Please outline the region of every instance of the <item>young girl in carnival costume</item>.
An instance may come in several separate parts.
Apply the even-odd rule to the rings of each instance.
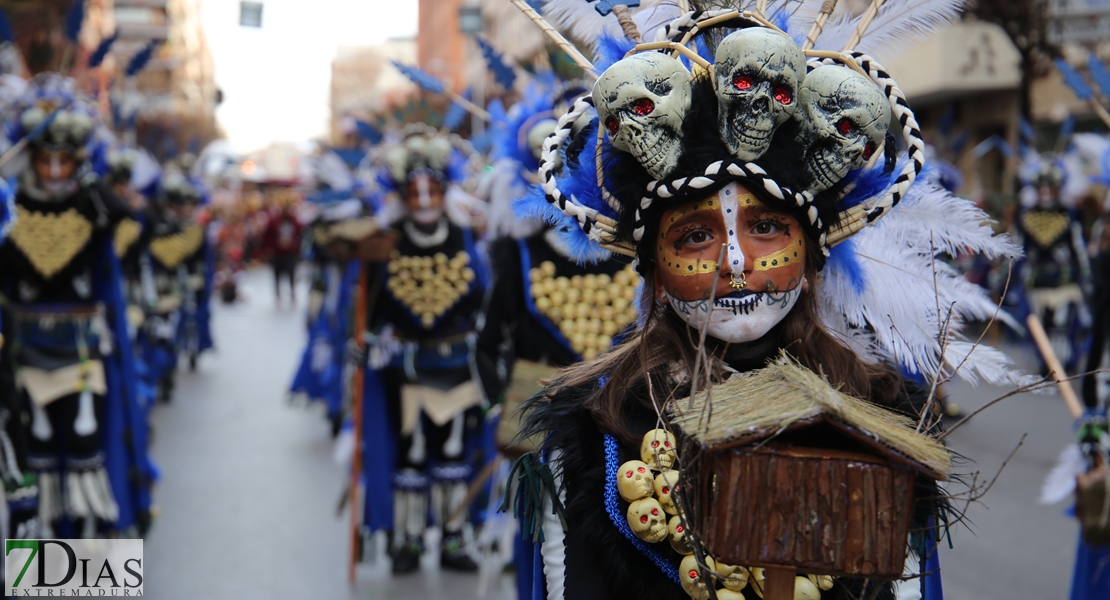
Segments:
[[[959,338],[958,330],[967,320],[991,320],[998,310],[981,291],[935,257],[961,250],[1000,256],[1019,252],[1005,237],[993,237],[985,214],[921,176],[924,147],[912,112],[891,76],[867,53],[807,52],[815,40],[842,48],[845,25],[820,35],[833,3],[826,3],[817,28],[760,3],[750,11],[720,9],[677,14],[657,28],[644,27],[645,17],[659,20],[660,6],[618,15],[624,31],[650,44],[606,36],[595,47],[600,75],[590,95],[580,98],[544,143],[537,191],[520,209],[527,214],[546,211],[551,222],[576,224],[577,244],[633,256],[641,278],[639,329],[613,350],[563,371],[529,404],[524,435],[543,436],[541,451],[518,462],[514,505],[527,538],[535,544],[535,570],[523,574],[538,598],[761,598],[772,589],[795,598],[940,598],[939,566],[934,542],[946,523],[944,495],[936,483],[950,474],[949,452],[933,438],[939,418],[931,392],[901,377],[900,370],[932,380],[942,373],[995,382],[1024,382],[1000,352]],[[839,454],[818,449],[828,436],[796,426],[834,420],[856,410],[869,415],[844,428],[859,440],[876,440],[915,471],[912,499],[888,511],[870,511],[881,530],[903,523],[888,557],[906,557],[879,575],[874,563],[806,568],[811,545],[846,544],[823,558],[852,556],[872,539],[822,536],[829,526],[841,532],[862,515],[809,527],[782,504],[805,496],[812,482],[803,476],[738,479],[712,474],[711,446],[742,444],[757,428],[749,418],[730,421],[730,415],[760,413],[761,446],[833,466]],[[744,483],[761,488],[752,501],[765,512],[767,530],[754,537],[751,563],[713,560],[744,553],[719,541],[735,533],[736,524],[715,527],[707,515],[726,515],[744,504],[744,496],[716,497],[719,486]],[[808,382],[784,392],[752,396],[746,386],[777,379]],[[949,19],[955,12],[927,4],[916,14],[904,2],[896,5],[916,19]],[[816,414],[796,412],[818,397],[830,398]],[[790,577],[784,589],[780,575],[795,569],[808,576]],[[573,124],[585,116],[591,123],[574,136]],[[855,31],[854,47],[874,13]]]

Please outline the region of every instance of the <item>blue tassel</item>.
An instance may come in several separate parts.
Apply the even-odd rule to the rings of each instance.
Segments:
[[[64,31],[67,38],[70,42],[76,43],[84,20],[84,0],[75,0],[65,18],[64,25]]]
[[[0,42],[14,42],[15,39],[13,27],[6,13],[2,10],[0,10]]]
[[[850,281],[857,294],[862,295],[866,288],[866,279],[855,248],[855,241],[850,238],[831,248],[827,259],[825,268],[830,276],[841,273]]]
[[[418,67],[405,65],[396,61],[391,61],[392,64],[412,81],[425,90],[434,93],[443,93],[445,88],[442,82],[430,74],[422,70]]]
[[[505,63],[502,55],[497,52],[488,42],[481,38],[475,38],[490,70],[494,75],[499,85],[506,89],[512,89],[516,79],[516,74],[513,68]]]
[[[118,27],[111,36],[102,40],[94,52],[89,56],[88,65],[90,69],[100,66],[110,50],[112,46],[119,37],[120,31]]]
[[[1073,91],[1079,100],[1088,101],[1093,98],[1093,91],[1081,75],[1064,60],[1058,58],[1055,62],[1057,68],[1061,73],[1065,82]]]
[[[127,66],[125,73],[126,77],[133,77],[139,73],[148,63],[152,57],[155,50],[160,44],[160,40],[155,39],[150,42],[131,59]]]

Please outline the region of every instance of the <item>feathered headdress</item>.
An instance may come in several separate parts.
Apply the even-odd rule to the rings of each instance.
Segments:
[[[14,144],[26,138],[29,146],[36,147],[47,147],[69,151],[82,156],[98,124],[98,112],[94,103],[88,98],[76,91],[74,80],[56,73],[43,73],[32,79],[27,85],[21,97],[12,104],[6,119],[5,133],[9,141]]]
[[[600,258],[609,250],[638,257],[642,264],[654,258],[646,243],[663,208],[707,195],[735,180],[765,201],[793,213],[826,258],[818,292],[824,322],[865,356],[885,359],[930,376],[957,370],[968,380],[1019,381],[1002,353],[963,341],[957,333],[966,321],[992,319],[999,311],[982,290],[936,259],[941,254],[983,253],[989,257],[1018,256],[1019,250],[1007,238],[994,236],[985,213],[922,176],[925,149],[916,120],[896,81],[871,55],[854,49],[880,50],[887,42],[925,33],[953,19],[963,3],[956,1],[911,1],[874,2],[864,15],[829,22],[833,3],[803,2],[797,11],[782,2],[752,2],[748,9],[696,10],[680,14],[654,28],[628,26],[669,7],[647,5],[626,14],[618,31],[613,17],[589,33],[581,20],[571,27],[576,38],[591,39],[599,75],[591,94],[578,99],[544,144],[537,192],[520,202],[519,214],[546,217],[549,223],[571,218],[580,230],[568,243],[583,258]],[[543,14],[567,25],[570,2],[546,2]],[[590,122],[579,134],[571,135],[580,118]],[[906,152],[898,156],[896,131]]]

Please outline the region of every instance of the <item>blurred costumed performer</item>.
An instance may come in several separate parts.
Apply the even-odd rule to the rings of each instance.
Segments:
[[[379,489],[367,494],[366,529],[392,528],[393,573],[409,573],[418,568],[429,511],[443,531],[439,564],[451,570],[474,571],[478,568],[464,548],[463,532],[469,516],[462,505],[473,470],[471,450],[483,418],[482,396],[471,376],[471,339],[485,286],[486,271],[468,221],[478,202],[460,189],[462,155],[449,138],[409,126],[402,139],[379,147],[382,188],[396,195],[379,217],[384,222],[392,222],[397,245],[386,261],[369,263],[369,362],[372,372],[367,374],[363,428],[365,477],[370,487],[392,482],[392,497]]]
[[[55,74],[38,75],[13,110],[5,132],[13,143],[25,139],[27,166],[19,171],[15,226],[0,251],[0,261],[7,266],[0,275],[0,287],[10,319],[5,319],[6,349],[5,364],[14,371],[19,395],[11,402],[8,431],[27,455],[4,464],[37,474],[39,531],[15,529],[11,534],[38,537],[101,536],[105,531],[145,527],[149,520],[149,486],[152,469],[146,456],[145,425],[137,404],[133,358],[128,343],[119,263],[112,249],[114,227],[130,212],[90,168],[88,156],[98,119],[93,104],[73,91],[73,81]]]
[[[959,338],[958,328],[969,319],[989,320],[997,309],[978,287],[934,257],[961,249],[1010,256],[1019,251],[1008,239],[993,236],[984,213],[918,176],[923,166],[923,144],[914,118],[895,82],[867,53],[804,53],[803,45],[853,49],[875,14],[820,33],[828,12],[811,28],[816,9],[800,15],[774,2],[758,2],[742,13],[723,8],[681,14],[669,3],[616,11],[588,36],[588,25],[573,30],[593,43],[599,78],[544,142],[536,203],[545,203],[576,224],[571,247],[633,254],[644,283],[639,302],[641,328],[612,350],[561,372],[530,404],[524,433],[543,436],[541,451],[517,461],[514,505],[528,540],[535,544],[532,598],[756,598],[776,590],[777,598],[941,598],[936,536],[946,523],[944,494],[936,483],[951,472],[949,452],[935,439],[939,415],[927,392],[900,377],[899,368],[934,379],[943,371],[999,383],[1026,380],[1008,370],[1004,354]],[[741,454],[710,454],[710,449],[761,441],[767,448],[824,473],[835,473],[837,449],[880,437],[914,474],[916,485],[871,524],[884,530],[902,522],[883,573],[850,565],[816,567],[826,526],[854,534],[839,540],[855,562],[872,541],[847,513],[808,530],[805,511],[789,512],[807,498],[802,480],[715,474],[714,466]],[[944,22],[956,16],[954,3],[889,2],[883,9],[912,22]],[[746,509],[724,486],[752,485],[760,506],[774,505],[782,530],[756,518],[728,521]],[[546,2],[543,14],[562,19],[589,11],[570,2]],[[741,528],[751,528],[753,544],[717,544]],[[819,424],[846,421],[848,405],[859,418],[837,434]],[[862,489],[848,481],[823,479],[833,489]],[[898,158],[894,133],[900,134],[909,153]],[[591,124],[576,136],[573,124],[583,117]],[[893,23],[879,10],[875,23]],[[639,46],[625,35],[657,44]]]

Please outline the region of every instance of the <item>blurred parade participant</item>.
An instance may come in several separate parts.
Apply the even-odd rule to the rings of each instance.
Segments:
[[[355,243],[367,226],[376,230],[376,224],[368,215],[368,206],[357,195],[356,182],[349,170],[334,153],[329,153],[317,158],[326,176],[321,174],[321,189],[306,199],[309,205],[316,207],[315,219],[310,224],[312,281],[307,312],[308,335],[307,344],[290,388],[291,394],[304,394],[308,399],[324,403],[333,434],[338,434],[344,414],[343,409],[346,342],[350,334],[350,319],[354,297],[354,287],[359,274],[360,263],[355,257]]]
[[[73,81],[55,74],[41,74],[33,80],[6,127],[9,141],[27,140],[28,165],[18,174],[17,221],[8,239],[0,248],[0,282],[6,314],[3,365],[14,372],[18,395],[7,399],[7,427],[17,449],[17,457],[9,457],[5,475],[10,486],[23,469],[27,488],[37,487],[37,529],[27,509],[34,504],[30,494],[11,494],[31,501],[13,509],[12,536],[47,537],[102,537],[108,530],[144,529],[149,520],[149,478],[152,471],[146,455],[145,428],[137,403],[133,359],[129,347],[119,263],[112,249],[114,229],[130,210],[93,172],[88,161],[88,144],[98,121],[94,105],[73,92]]]
[[[1089,283],[1089,259],[1082,235],[1082,228],[1074,210],[1065,206],[1061,192],[1065,177],[1063,167],[1056,157],[1031,155],[1025,166],[1026,175],[1021,194],[1022,207],[1016,222],[1025,255],[1018,269],[1029,310],[1041,319],[1052,342],[1054,350],[1068,372],[1074,372],[1079,363],[1083,333],[1091,320],[1084,299],[1083,286]]]
[[[294,212],[294,201],[295,193],[291,190],[282,190],[275,195],[276,211],[271,214],[262,235],[262,248],[273,269],[276,302],[280,305],[282,297],[281,290],[283,281],[288,281],[290,304],[296,305],[296,270],[300,258],[302,225]]]
[[[539,173],[541,193],[521,207],[557,211],[552,222],[569,223],[567,245],[580,260],[607,250],[633,254],[644,283],[639,300],[641,327],[615,348],[560,372],[530,404],[524,434],[541,436],[541,451],[524,456],[515,467],[517,494],[505,502],[517,511],[527,543],[534,545],[533,570],[522,573],[533,598],[756,598],[941,598],[935,534],[946,522],[945,495],[938,482],[948,478],[952,457],[938,439],[936,406],[900,370],[935,380],[946,371],[1002,383],[1026,381],[1008,370],[1005,355],[956,339],[942,345],[937,334],[994,314],[987,295],[934,256],[963,250],[1014,256],[1018,248],[986,227],[988,216],[921,176],[923,146],[914,117],[890,76],[868,57],[833,54],[810,72],[799,41],[813,23],[778,20],[794,37],[749,12],[673,12],[649,30],[626,16],[623,30],[650,40],[673,39],[676,46],[640,45],[622,37],[599,39],[593,94],[576,102],[545,143]],[[833,566],[826,562],[831,543],[858,561],[875,538],[849,525],[853,518],[822,505],[820,489],[846,490],[854,499],[874,493],[827,471],[843,459],[835,454],[877,434],[916,472],[916,486],[872,524],[888,534],[895,523],[914,523],[887,541],[896,559],[880,579],[873,567]],[[818,424],[843,419],[847,405],[866,413],[846,438]],[[672,51],[716,45],[688,67]],[[909,154],[898,157],[894,134],[900,134]],[[773,504],[773,526],[756,515]],[[823,409],[811,394],[836,396]],[[782,473],[808,469],[806,478],[777,476]],[[585,116],[590,125],[575,135],[575,122]],[[937,297],[954,313],[938,315]],[[845,532],[832,543],[828,531]],[[771,384],[796,379],[799,386]]]
[[[371,487],[392,481],[392,498],[379,489],[367,494],[365,530],[392,529],[393,573],[408,573],[418,569],[429,512],[442,530],[440,564],[448,570],[475,571],[478,567],[465,550],[463,534],[469,517],[463,502],[473,470],[471,449],[483,420],[482,396],[470,373],[470,342],[485,285],[485,268],[475,248],[474,234],[465,221],[453,221],[469,213],[452,205],[465,193],[455,187],[459,179],[458,153],[446,137],[411,129],[403,140],[382,148],[381,184],[397,196],[380,218],[386,222],[394,218],[395,249],[385,262],[370,262],[369,363],[377,372],[368,373],[364,425],[366,480]]]

